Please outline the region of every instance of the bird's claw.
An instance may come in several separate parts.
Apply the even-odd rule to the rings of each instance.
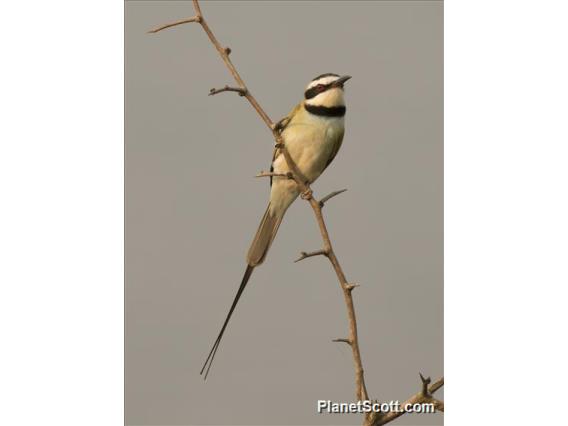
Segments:
[[[312,198],[313,193],[311,189],[307,189],[307,190],[301,193],[301,199],[306,200],[308,200]]]
[[[273,126],[273,130],[274,130],[279,133],[281,133],[288,124],[290,120],[290,118],[288,117],[284,117],[284,118],[280,120],[276,123]]]

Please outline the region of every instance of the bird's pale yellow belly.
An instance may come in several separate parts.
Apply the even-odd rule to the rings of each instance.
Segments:
[[[343,135],[343,120],[329,120],[317,118],[314,120],[319,120],[330,121],[324,125],[301,124],[290,126],[283,134],[285,144],[292,158],[302,173],[310,182],[314,182],[318,178],[325,168],[337,144],[340,143]],[[280,173],[285,173],[289,171],[288,165],[282,155],[274,163],[275,172]]]
[[[343,137],[343,119],[328,120],[328,119],[316,117],[312,119],[289,125],[282,134],[285,144],[292,158],[303,175],[312,183],[319,177],[327,165],[331,155],[337,148]],[[296,183],[292,180],[284,178],[274,177],[271,191],[271,209],[283,213],[299,194]],[[273,164],[275,173],[283,174],[291,171],[283,155],[278,155]]]

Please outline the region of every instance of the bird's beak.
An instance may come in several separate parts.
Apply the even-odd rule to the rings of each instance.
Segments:
[[[333,82],[332,85],[335,87],[343,87],[344,83],[350,79],[351,79],[351,76],[347,75],[343,75],[345,76],[342,76],[338,79]]]

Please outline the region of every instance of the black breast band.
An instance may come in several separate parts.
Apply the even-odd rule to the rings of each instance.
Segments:
[[[345,106],[328,107],[322,106],[318,106],[310,105],[306,103],[304,108],[309,112],[315,115],[321,116],[332,117],[341,117],[345,115],[346,110]]]

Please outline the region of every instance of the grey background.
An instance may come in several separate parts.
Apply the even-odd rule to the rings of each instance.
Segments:
[[[290,209],[264,265],[256,270],[230,324],[207,382],[198,373],[234,296],[245,267],[244,256],[265,208],[269,189],[267,179],[252,179],[259,170],[268,168],[272,152],[272,137],[249,105],[233,93],[208,98],[208,90],[233,81],[199,25],[186,25],[155,35],[145,34],[149,28],[193,15],[190,2],[143,2],[126,2],[126,155],[126,202],[125,388],[126,424],[360,424],[360,415],[317,415],[317,399],[350,402],[355,398],[352,356],[347,345],[331,343],[331,339],[348,335],[345,307],[335,275],[325,259],[316,258],[293,264],[300,250],[320,249],[321,242],[311,209],[300,199]],[[304,86],[314,76],[328,71],[353,75],[346,89],[348,110],[345,142],[333,164],[313,187],[317,197],[347,186],[350,190],[332,201],[324,211],[336,252],[349,279],[362,285],[354,293],[367,383],[371,398],[403,400],[419,390],[419,371],[436,378],[443,374],[443,11],[442,2],[222,2],[203,2],[202,10],[219,39],[233,49],[232,59],[253,93],[274,120],[283,117],[301,98]],[[397,424],[442,424],[442,414],[403,416]]]

